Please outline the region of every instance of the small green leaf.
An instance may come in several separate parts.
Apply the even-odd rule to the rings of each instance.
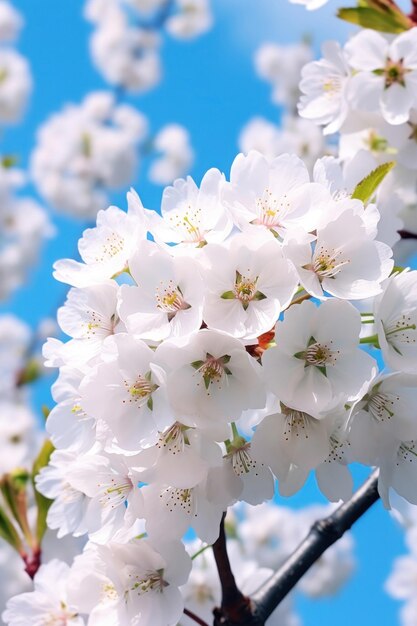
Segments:
[[[378,31],[383,32],[397,34],[401,33],[409,29],[411,25],[407,17],[399,12],[387,9],[382,10],[369,7],[370,6],[361,6],[352,8],[340,8],[336,16],[345,21]]]
[[[357,184],[352,194],[352,198],[361,200],[365,205],[373,197],[379,185],[381,184],[385,177],[391,170],[395,166],[395,162],[391,161],[383,164],[379,166],[375,169],[367,176]]]
[[[0,507],[0,536],[6,541],[15,549],[20,553],[22,552],[22,543],[20,538],[13,524],[2,507]]]
[[[42,468],[48,465],[50,457],[55,448],[49,440],[46,440],[43,445],[37,457],[34,462],[32,472],[32,482],[38,511],[36,523],[36,538],[39,543],[40,544],[45,532],[47,528],[46,521],[47,514],[52,501],[44,496],[37,490],[35,480],[36,476],[38,475]]]

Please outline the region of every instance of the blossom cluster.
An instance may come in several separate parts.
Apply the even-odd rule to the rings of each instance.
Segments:
[[[14,49],[13,45],[19,35],[23,22],[21,16],[7,0],[1,0],[0,5],[0,120],[3,124],[14,123],[20,120],[26,108],[32,88],[32,79],[29,65],[26,59]]]
[[[95,217],[98,211],[109,204],[109,192],[130,184],[134,178],[139,167],[141,148],[148,139],[148,119],[140,112],[128,104],[118,104],[114,95],[108,92],[92,92],[78,105],[67,105],[62,112],[54,114],[38,131],[37,144],[33,151],[31,161],[31,174],[42,196],[57,210],[79,217],[88,218]],[[178,125],[167,125],[156,135],[154,142],[155,149],[160,155],[151,166],[150,176],[156,182],[168,183],[190,167],[193,156],[189,143],[188,133]]]
[[[369,167],[395,159],[397,165],[384,182],[379,191],[380,201],[389,206],[390,213],[400,221],[399,228],[415,234],[417,230],[417,171],[416,162],[417,148],[415,126],[417,119],[417,90],[416,86],[417,66],[417,28],[414,27],[394,37],[365,28],[348,40],[344,47],[333,41],[323,44],[323,58],[309,63],[303,68],[300,88],[303,94],[299,104],[299,112],[302,117],[323,126],[326,135],[340,131],[339,157],[347,178],[354,181],[361,173],[362,163],[367,162]]]
[[[112,207],[97,214],[97,227],[86,230],[78,245],[82,261],[67,259],[55,263],[55,277],[71,286],[66,303],[58,312],[59,327],[71,338],[65,343],[51,338],[43,348],[48,365],[60,368],[53,392],[56,403],[45,424],[56,450],[36,478],[37,490],[53,501],[46,521],[60,536],[89,536],[86,547],[69,571],[62,611],[69,623],[107,624],[177,624],[185,604],[179,588],[187,583],[192,562],[180,540],[190,528],[207,545],[216,540],[223,511],[240,500],[255,505],[273,498],[275,477],[281,494],[290,496],[301,488],[310,472],[315,471],[319,487],[330,501],[350,498],[353,486],[348,464],[355,461],[382,468],[379,489],[388,507],[390,488],[416,503],[415,482],[408,479],[415,470],[413,451],[417,443],[417,426],[411,416],[417,396],[416,356],[417,272],[393,273],[392,249],[378,236],[379,213],[375,205],[346,193],[339,185],[339,171],[332,160],[317,161],[313,180],[299,157],[286,154],[271,160],[256,151],[235,157],[228,180],[216,169],[208,170],[198,187],[191,178],[179,179],[164,191],[160,214],[144,208],[135,192],[128,193],[128,212]],[[377,361],[360,344],[378,345],[392,373],[379,375]],[[15,626],[19,598],[11,601],[4,620]],[[373,310],[361,315],[357,306],[363,298],[373,298]],[[361,336],[371,323],[374,335]]]
[[[161,79],[162,72],[160,56],[160,50],[162,42],[161,31],[165,30],[173,37],[179,39],[190,39],[204,33],[211,27],[212,21],[209,0],[87,0],[85,7],[85,17],[95,25],[90,44],[93,61],[106,80],[112,85],[133,92],[143,92],[156,86]]]

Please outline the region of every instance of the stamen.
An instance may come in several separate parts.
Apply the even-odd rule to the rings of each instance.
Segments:
[[[162,280],[156,294],[157,307],[164,312],[168,313],[168,320],[171,321],[178,311],[190,309],[191,307],[185,300],[179,286],[175,286],[171,279],[164,287]]]

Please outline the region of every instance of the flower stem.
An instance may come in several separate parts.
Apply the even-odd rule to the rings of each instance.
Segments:
[[[184,614],[201,626],[209,626],[207,623],[198,616],[188,609],[186,608],[184,608],[183,613],[184,611]]]
[[[374,335],[367,337],[362,337],[360,340],[360,344],[370,344],[376,346],[374,347],[380,348],[380,347],[377,334],[374,334]]]

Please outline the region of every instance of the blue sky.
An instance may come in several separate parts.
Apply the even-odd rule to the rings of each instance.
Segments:
[[[317,49],[320,41],[329,38],[345,39],[350,28],[331,16],[335,6],[334,0],[318,12],[308,13],[302,7],[289,5],[287,0],[214,0],[215,25],[210,33],[194,42],[181,43],[166,38],[163,49],[164,79],[160,86],[145,96],[127,99],[149,117],[153,132],[170,121],[184,124],[190,131],[196,156],[192,173],[198,181],[209,167],[216,166],[227,173],[237,150],[237,137],[244,123],[256,113],[277,121],[279,113],[269,100],[270,88],[256,77],[251,56],[258,45],[267,40],[290,44],[307,34],[311,36]],[[27,164],[37,128],[51,113],[60,109],[67,101],[78,102],[91,90],[108,88],[92,65],[88,52],[89,25],[82,19],[82,0],[13,0],[26,22],[18,47],[30,60],[35,81],[35,88],[30,108],[22,125],[5,130],[2,151],[18,155],[23,167]],[[398,606],[383,593],[382,586],[390,570],[393,557],[404,551],[401,531],[379,503],[354,529],[357,544],[358,566],[356,575],[339,596],[331,600],[309,601],[301,598],[298,605],[305,626],[374,626],[394,626],[399,623],[397,614]],[[64,300],[66,288],[52,279],[51,267],[56,258],[75,256],[77,239],[85,225],[60,216],[52,215],[59,231],[57,237],[46,245],[40,264],[33,271],[28,284],[20,289],[0,311],[12,311],[33,325],[45,316],[51,315]],[[162,190],[148,183],[142,171],[134,183],[146,206],[158,209]],[[312,480],[294,500],[294,507],[322,500]],[[35,404],[50,403],[47,384],[43,383],[36,389]],[[114,204],[125,207],[125,190],[113,197]],[[357,470],[357,480],[365,475]]]

